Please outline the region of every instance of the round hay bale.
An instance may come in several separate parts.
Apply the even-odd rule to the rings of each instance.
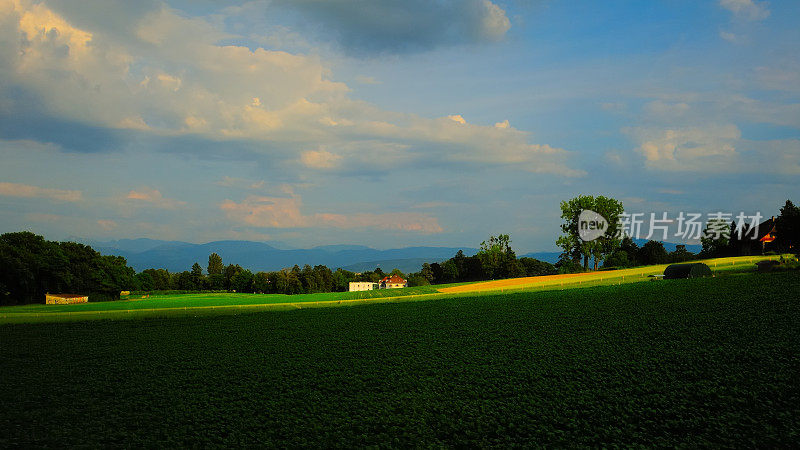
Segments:
[[[776,266],[780,266],[781,264],[779,261],[771,260],[758,261],[760,262],[755,263],[759,272],[768,272],[773,270]]]
[[[705,263],[686,263],[682,264],[672,264],[667,267],[664,272],[664,279],[693,278],[711,276],[713,275],[711,270]]]

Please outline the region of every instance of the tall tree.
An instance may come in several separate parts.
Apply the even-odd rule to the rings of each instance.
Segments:
[[[725,219],[719,218],[712,218],[707,221],[706,227],[700,239],[702,247],[701,256],[706,257],[718,257],[725,256],[730,252],[729,244],[731,227]]]
[[[500,234],[496,237],[491,235],[489,240],[481,243],[479,252],[476,255],[480,261],[484,271],[487,276],[492,279],[497,278],[502,278],[510,276],[514,276],[517,271],[513,264],[516,260],[516,256],[510,245],[511,241],[509,235]]]
[[[597,269],[598,262],[614,252],[620,246],[620,238],[618,231],[620,215],[624,212],[623,204],[615,199],[603,196],[580,195],[569,200],[561,202],[561,217],[564,221],[561,226],[562,234],[555,243],[563,250],[562,258],[572,259],[576,263],[582,259],[584,270],[588,270],[590,258],[594,258],[594,268]],[[596,239],[589,241],[581,239],[579,231],[579,215],[585,210],[591,210],[601,215],[606,221],[606,232]]]
[[[191,268],[192,283],[195,285],[195,289],[203,289],[205,284],[205,278],[202,272],[202,267],[196,261]]]
[[[207,272],[209,276],[214,275],[219,275],[223,273],[224,268],[223,261],[220,255],[216,253],[211,253],[208,259]]]
[[[636,258],[644,265],[662,264],[668,262],[669,257],[664,247],[662,242],[650,240],[641,247]]]
[[[776,231],[778,248],[782,251],[787,251],[796,253],[800,252],[800,207],[794,205],[791,200],[787,200],[785,204],[780,210],[780,215],[776,220]]]

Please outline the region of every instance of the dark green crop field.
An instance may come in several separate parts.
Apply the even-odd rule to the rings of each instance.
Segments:
[[[785,272],[687,280],[674,280],[570,290],[445,299],[430,301],[232,315],[0,325],[0,445],[79,446],[354,446],[597,445],[786,447],[800,443],[800,272]]]

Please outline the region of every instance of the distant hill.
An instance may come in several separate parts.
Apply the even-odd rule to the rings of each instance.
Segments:
[[[387,272],[395,268],[407,273],[419,271],[423,263],[439,262],[452,258],[460,248],[468,256],[478,253],[476,248],[440,247],[412,247],[384,250],[379,250],[361,245],[327,245],[306,249],[297,249],[279,242],[262,242],[227,240],[196,244],[179,241],[166,241],[142,238],[138,239],[123,239],[112,241],[82,241],[103,254],[118,255],[126,258],[130,266],[139,271],[149,268],[164,268],[172,272],[189,270],[196,261],[205,269],[210,253],[216,253],[222,256],[224,264],[237,264],[252,271],[270,271],[298,265],[325,265],[332,269],[341,268],[357,272],[372,270],[378,267]],[[517,255],[521,257],[529,257],[555,264],[561,252],[532,252]],[[687,245],[687,250],[696,254],[702,247],[698,245]],[[674,251],[676,244],[664,242],[667,252]],[[640,239],[635,241],[640,247],[647,241]]]
[[[273,243],[267,243],[247,241],[219,241],[202,244],[195,244],[177,241],[160,241],[148,239],[124,239],[119,241],[97,242],[87,242],[101,253],[117,255],[125,257],[129,265],[138,271],[150,268],[164,268],[172,272],[189,270],[196,261],[205,269],[210,253],[218,253],[223,259],[224,264],[237,264],[252,271],[270,271],[298,265],[325,265],[332,269],[341,267],[348,270],[359,271],[372,270],[379,267],[387,271],[397,268],[405,272],[414,272],[419,270],[424,262],[437,262],[451,258],[460,248],[467,255],[474,255],[478,249],[470,248],[442,247],[412,247],[384,250],[379,250],[359,245],[329,245],[306,249],[277,248]]]
[[[525,257],[533,258],[535,259],[553,264],[555,264],[559,259],[561,252],[533,252],[516,256],[520,257],[518,258]]]
[[[354,272],[362,272],[375,270],[378,267],[386,273],[396,268],[405,273],[418,272],[424,263],[430,263],[441,262],[451,257],[431,259],[432,258],[415,258],[371,261],[355,263],[341,268]]]
[[[699,253],[702,249],[701,245],[690,244],[686,244],[686,251],[693,253]],[[667,252],[671,252],[675,251],[677,245],[684,245],[669,242],[665,242],[661,241],[664,247]],[[640,248],[649,240],[645,239],[634,239],[634,241]]]

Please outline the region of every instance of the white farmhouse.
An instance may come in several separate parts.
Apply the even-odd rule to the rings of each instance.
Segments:
[[[379,288],[378,283],[368,282],[349,282],[349,291],[364,291],[377,289]]]

